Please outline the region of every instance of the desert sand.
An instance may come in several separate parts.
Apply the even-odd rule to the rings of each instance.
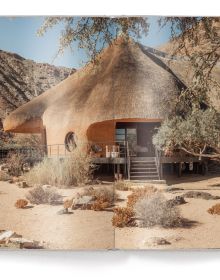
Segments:
[[[113,213],[108,211],[74,210],[72,214],[64,215],[58,215],[57,212],[62,209],[62,205],[53,206],[49,205],[36,205],[32,208],[24,209],[16,209],[14,205],[15,201],[20,198],[24,198],[29,189],[23,189],[14,184],[10,184],[6,182],[0,182],[0,230],[12,230],[28,239],[44,242],[45,248],[52,249],[111,249],[115,247],[117,249],[186,249],[209,248],[220,248],[220,215],[211,215],[206,210],[217,203],[220,203],[220,200],[208,200],[192,198],[185,198],[187,203],[182,205],[177,206],[181,211],[182,217],[189,220],[186,227],[166,229],[161,227],[143,228],[134,227],[116,228],[115,233],[111,221]],[[220,176],[191,176],[187,175],[180,178],[169,178],[167,181],[169,185],[160,186],[164,191],[165,196],[169,199],[182,194],[189,190],[198,190],[207,192],[213,195],[220,195]],[[58,189],[58,192],[64,197],[70,197],[81,190],[79,187],[75,189]],[[125,206],[127,197],[132,191],[117,191],[121,199],[116,205]],[[158,238],[164,238],[170,244],[162,245],[157,245],[155,241]],[[181,189],[170,192],[165,192],[167,187],[177,188]]]
[[[24,209],[16,209],[14,205],[15,201],[20,198],[24,198],[29,189],[23,189],[14,184],[10,184],[6,182],[0,182],[0,229],[16,231],[15,232],[28,239],[44,242],[45,248],[50,249],[103,249],[109,249],[114,247],[114,229],[111,224],[112,212],[103,211],[103,212],[84,210],[74,210],[72,214],[64,215],[58,215],[57,212],[62,209],[62,205],[55,206],[47,205],[36,205],[32,208]],[[71,197],[75,193],[79,191],[79,188],[75,189],[58,189],[58,192],[65,197]]]

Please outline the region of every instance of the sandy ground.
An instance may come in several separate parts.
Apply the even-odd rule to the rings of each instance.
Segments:
[[[169,229],[164,229],[160,227],[146,228],[139,228],[135,227],[131,228],[127,227],[121,229],[117,228],[115,234],[115,244],[116,248],[127,249],[161,249],[204,248],[220,248],[220,215],[210,215],[206,210],[213,205],[220,202],[219,200],[189,199],[185,199],[188,203],[178,206],[180,209],[183,217],[189,220],[189,224],[187,228]],[[220,177],[202,176],[197,176],[193,178],[189,177],[184,177],[179,179],[173,178],[173,182],[172,187],[183,188],[183,191],[176,191],[172,193],[166,193],[167,198],[171,198],[180,195],[189,190],[199,190],[211,193],[211,194],[220,196]],[[155,237],[164,238],[172,244],[166,245],[155,246],[153,240],[154,242]],[[125,191],[123,196],[126,196]]]
[[[207,209],[220,201],[216,200],[192,199],[185,199],[187,203],[179,206],[182,217],[189,219],[189,227],[173,229],[166,229],[159,227],[146,228],[128,227],[114,230],[111,224],[112,212],[105,211],[99,212],[84,210],[74,210],[73,214],[65,215],[58,215],[57,213],[63,206],[38,205],[28,209],[16,209],[14,206],[15,201],[20,198],[24,198],[29,189],[22,189],[14,184],[10,184],[6,182],[0,182],[0,229],[6,229],[11,230],[23,235],[24,238],[45,242],[45,247],[51,249],[107,249],[114,248],[114,239],[116,249],[177,249],[186,248],[220,248],[220,216],[207,214]],[[169,187],[181,188],[185,190],[178,190],[171,193],[165,192],[167,199],[180,195],[189,190],[199,190],[208,192],[214,195],[220,195],[220,177],[216,176],[187,176],[180,178],[171,178],[168,180]],[[81,189],[58,189],[59,193],[66,197],[70,197]],[[122,201],[118,204],[125,207],[127,195],[132,192],[117,191]],[[154,245],[154,238],[164,238],[172,244],[169,245]],[[164,185],[160,187],[165,190],[168,186]]]
[[[29,189],[22,189],[14,184],[10,184],[6,182],[0,182],[0,229],[12,230],[21,235],[25,238],[40,241],[44,241],[46,248],[53,249],[108,249],[114,247],[114,229],[111,225],[112,213],[106,211],[98,212],[86,210],[74,210],[73,214],[65,215],[58,215],[57,213],[62,207],[61,205],[57,206],[45,205],[38,205],[28,209],[16,209],[14,206],[15,201],[20,198],[24,198]],[[58,192],[64,196],[71,196],[79,190],[63,189]]]

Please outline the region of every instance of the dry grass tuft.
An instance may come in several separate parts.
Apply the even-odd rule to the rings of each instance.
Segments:
[[[18,199],[15,204],[15,207],[20,209],[24,209],[28,204],[28,201],[25,199]]]
[[[62,160],[57,158],[50,159],[46,158],[32,169],[25,175],[27,183],[30,184],[36,184],[43,185],[47,184],[55,186],[65,186],[69,187],[77,185],[82,185],[88,183],[91,179],[92,173],[95,167],[92,162],[92,158],[83,150],[79,147],[78,147]]]
[[[207,213],[214,215],[215,214],[220,215],[220,203],[214,205],[206,211],[209,212]]]
[[[30,190],[26,196],[27,199],[33,204],[52,204],[50,205],[60,204],[62,201],[62,196],[56,192],[57,191],[53,188],[45,188],[38,186],[40,187],[35,187],[34,189]]]
[[[114,209],[114,215],[112,219],[112,225],[116,227],[122,227],[120,228],[127,226],[133,226],[135,225],[134,218],[134,212],[131,208],[125,207],[118,207]]]

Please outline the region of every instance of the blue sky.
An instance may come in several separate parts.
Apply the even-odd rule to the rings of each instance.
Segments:
[[[62,66],[78,68],[81,67],[86,60],[86,56],[83,50],[78,50],[76,45],[73,46],[74,52],[73,54],[70,50],[66,50],[65,53],[54,60],[59,44],[59,35],[62,28],[62,24],[57,25],[50,30],[42,37],[38,37],[36,33],[41,24],[43,23],[44,17],[18,17],[14,18],[6,17],[0,17],[0,49],[7,51],[16,53],[28,59],[31,59],[37,62],[51,63],[57,66]],[[169,27],[160,29],[157,22],[158,18],[154,16],[149,17],[150,29],[148,36],[141,39],[141,43],[148,46],[155,47],[160,45],[168,41],[170,36],[170,31]]]

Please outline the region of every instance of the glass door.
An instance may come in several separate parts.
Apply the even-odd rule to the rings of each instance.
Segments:
[[[123,145],[122,141],[127,141],[128,143],[129,148],[130,156],[136,156],[137,138],[137,131],[136,124],[134,123],[117,123],[116,127],[115,140],[120,146]]]

